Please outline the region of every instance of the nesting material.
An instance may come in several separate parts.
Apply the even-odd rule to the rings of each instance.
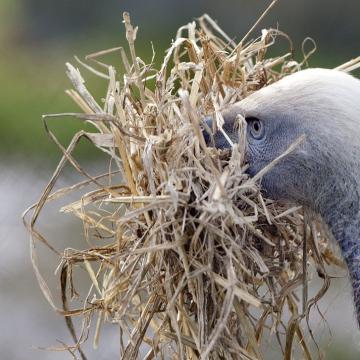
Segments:
[[[114,331],[120,331],[119,352],[122,359],[261,359],[266,358],[269,346],[288,360],[295,353],[304,358],[317,357],[316,329],[310,330],[311,309],[326,292],[330,284],[325,265],[334,264],[342,268],[342,262],[332,252],[318,223],[308,219],[301,208],[274,203],[261,196],[258,178],[251,179],[245,174],[244,151],[245,144],[244,121],[239,117],[240,144],[234,144],[232,152],[220,151],[206,147],[202,134],[202,117],[214,113],[220,127],[222,122],[220,110],[264,86],[300,69],[307,60],[308,53],[300,63],[293,59],[291,41],[289,52],[268,59],[267,52],[278,37],[289,38],[275,29],[263,30],[259,38],[250,41],[250,33],[237,44],[207,15],[179,29],[175,39],[166,52],[159,70],[137,57],[135,43],[138,29],[132,26],[129,15],[125,12],[124,21],[129,51],[119,48],[92,54],[78,64],[109,82],[103,101],[96,100],[91,94],[79,70],[67,63],[67,74],[74,87],[67,92],[81,109],[80,114],[56,114],[51,116],[71,116],[92,123],[94,131],[77,133],[66,150],[48,127],[49,115],[44,118],[49,135],[63,152],[63,157],[39,202],[30,208],[33,216],[27,225],[31,233],[31,254],[35,272],[44,295],[55,310],[64,315],[75,344],[64,347],[73,353],[77,351],[85,358],[81,348],[82,341],[107,342],[107,338],[101,337],[101,329],[105,323],[113,323]],[[60,211],[75,215],[84,223],[83,249],[54,250],[51,239],[45,239],[35,225],[45,204],[91,184],[97,186],[97,190],[85,194],[81,199],[64,207]],[[109,156],[109,173],[97,176],[88,174],[71,154],[83,136]],[[36,247],[39,240],[59,255],[61,295],[51,293],[39,268]],[[52,190],[67,162],[85,177],[83,182],[56,191]],[[101,56],[113,51],[120,53],[124,72],[117,72],[116,65],[103,64]],[[80,269],[85,269],[92,284],[88,290],[72,278]],[[308,296],[308,282],[319,273],[323,283],[315,295]],[[89,294],[80,300],[83,306],[74,306],[72,299],[79,289]],[[83,318],[83,329],[75,329],[72,320],[74,316]],[[96,329],[89,338],[88,329]]]

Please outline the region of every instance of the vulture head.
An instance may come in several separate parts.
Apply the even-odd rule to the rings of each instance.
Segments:
[[[274,200],[284,200],[305,206],[320,214],[339,244],[344,258],[348,266],[353,288],[358,321],[360,324],[360,133],[360,80],[340,71],[323,69],[307,69],[288,76],[275,83],[255,92],[243,100],[230,106],[222,112],[224,123],[223,129],[233,142],[238,141],[238,128],[239,116],[246,120],[246,158],[249,176],[253,176],[284,152],[303,134],[305,139],[290,153],[284,157],[261,178],[261,188],[266,196]],[[232,146],[220,131],[212,136],[204,130],[204,138],[208,145],[224,149]],[[208,117],[207,122],[211,126],[212,119]]]

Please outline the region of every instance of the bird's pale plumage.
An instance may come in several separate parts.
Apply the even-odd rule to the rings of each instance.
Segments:
[[[236,128],[237,115],[241,115],[247,120],[247,159],[249,166],[248,172],[252,176],[282,153],[301,135],[305,135],[305,140],[296,150],[286,157],[262,177],[261,186],[267,196],[276,200],[288,200],[308,207],[321,215],[339,244],[348,266],[353,288],[358,320],[360,324],[360,80],[340,71],[323,69],[309,69],[291,75],[254,93],[245,99],[224,110],[225,128],[230,138],[236,142],[237,137]],[[215,137],[215,147],[229,147],[228,143],[219,132]]]

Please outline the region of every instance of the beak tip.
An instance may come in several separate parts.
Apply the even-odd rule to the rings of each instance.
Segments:
[[[206,116],[202,121],[203,125],[203,129],[202,133],[206,144],[207,146],[211,146],[212,140],[211,132],[212,126],[212,122],[213,120],[211,116]]]

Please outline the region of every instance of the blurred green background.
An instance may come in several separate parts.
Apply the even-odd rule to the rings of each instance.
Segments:
[[[103,2],[92,0],[0,0],[0,163],[3,172],[0,180],[2,200],[0,207],[1,227],[0,240],[0,316],[3,320],[0,326],[0,337],[1,359],[63,359],[72,358],[67,354],[51,354],[32,350],[31,346],[51,346],[56,338],[67,339],[61,322],[42,298],[31,269],[28,257],[27,237],[20,220],[20,212],[38,198],[60,156],[59,151],[47,137],[42,125],[41,114],[78,111],[72,100],[63,92],[71,86],[65,75],[65,62],[70,61],[75,64],[74,54],[82,58],[88,53],[121,45],[126,45],[121,12],[129,10],[134,25],[139,25],[137,44],[138,53],[146,62],[151,60],[151,41],[156,51],[155,63],[159,62],[174,36],[178,27],[205,13],[213,17],[228,34],[239,41],[270,2],[261,0],[185,0],[181,1],[165,0],[148,1],[142,0],[110,0]],[[252,35],[257,36],[263,27],[277,27],[290,35],[294,42],[297,59],[301,59],[301,41],[309,35],[317,42],[318,50],[310,60],[309,66],[334,67],[360,54],[360,0],[281,0]],[[360,339],[354,318],[350,292],[347,281],[339,281],[328,300],[332,305],[329,316],[329,323],[333,333],[333,338],[325,359],[358,359]],[[64,145],[68,143],[74,132],[81,128],[82,124],[71,119],[61,119],[54,126]],[[93,94],[99,99],[104,95],[106,83],[83,70],[83,74]],[[58,224],[50,229],[60,242],[62,238],[55,229],[81,232],[81,226],[65,218],[63,228]],[[98,164],[98,157],[89,147],[81,146],[77,155],[91,163]],[[98,353],[89,359],[111,358],[111,352],[104,352],[101,357]],[[54,264],[49,261],[48,267],[53,272]]]
[[[75,108],[64,92],[70,85],[64,73],[64,61],[73,61],[72,56],[76,54],[81,57],[91,52],[124,44],[124,30],[122,24],[122,10],[130,11],[134,23],[140,26],[137,43],[138,53],[150,62],[151,56],[151,40],[158,55],[155,60],[159,61],[179,26],[206,12],[216,19],[226,32],[236,39],[240,39],[263,10],[268,2],[256,0],[198,1],[129,1],[109,0],[103,3],[88,0],[64,1],[35,0],[1,0],[0,7],[1,40],[0,79],[0,146],[3,153],[24,153],[33,156],[54,156],[57,151],[48,140],[42,130],[41,113],[68,111]],[[303,39],[308,36],[314,37],[319,49],[309,62],[311,66],[333,67],[357,55],[359,40],[359,0],[322,0],[312,1],[301,1],[280,1],[253,35],[257,36],[261,27],[270,26],[279,28],[289,34],[293,40],[297,51],[296,56],[301,59],[300,45]],[[101,97],[101,81],[96,81],[91,90]],[[59,131],[69,134],[74,130],[69,126],[59,127]]]

